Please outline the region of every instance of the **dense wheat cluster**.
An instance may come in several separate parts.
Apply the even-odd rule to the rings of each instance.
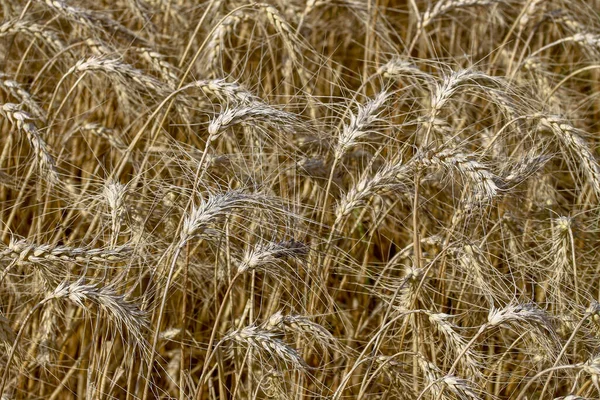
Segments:
[[[238,0],[1,0],[0,49],[0,398],[5,399],[244,399],[313,400],[380,399],[600,399],[600,126],[600,0],[265,0],[264,4]]]

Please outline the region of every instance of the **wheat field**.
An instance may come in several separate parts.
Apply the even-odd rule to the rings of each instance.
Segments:
[[[599,399],[600,387],[600,0],[265,0],[264,4],[241,0],[1,0],[0,35],[0,399],[380,400]]]

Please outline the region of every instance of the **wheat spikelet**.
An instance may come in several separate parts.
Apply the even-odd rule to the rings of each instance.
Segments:
[[[442,0],[436,2],[434,6],[429,8],[421,17],[420,22],[420,28],[423,29],[430,25],[434,19],[438,18],[451,11],[458,9],[470,7],[491,5],[495,3],[502,2],[502,0]]]
[[[56,246],[45,244],[37,244],[31,243],[25,240],[16,240],[13,238],[7,247],[0,252],[0,257],[18,260],[19,262],[38,263],[43,263],[49,261],[58,261],[79,262],[84,261],[107,262],[121,262],[130,256],[132,249],[128,246],[123,246],[113,249],[91,249],[80,247]]]
[[[289,315],[284,315],[280,310],[274,314],[270,316],[264,326],[268,330],[279,329],[292,332],[304,336],[308,338],[312,338],[319,342],[324,348],[341,349],[340,344],[336,338],[326,329],[305,316],[293,314]]]
[[[385,190],[401,189],[405,187],[406,178],[414,171],[417,165],[417,157],[404,164],[397,162],[388,162],[372,176],[365,175],[342,197],[336,206],[336,221],[339,221],[348,215],[353,210],[365,204],[365,200],[372,196]]]
[[[204,70],[213,77],[219,74],[222,69],[219,64],[225,45],[225,40],[241,22],[248,19],[249,15],[242,10],[237,10],[227,15],[214,30],[206,47],[208,61]],[[280,36],[291,60],[293,64],[302,68],[302,64],[301,59],[303,54],[300,40],[297,37],[292,27],[281,14],[274,5],[259,3],[254,5],[258,10],[264,13],[269,23]],[[309,76],[303,68],[298,71],[305,83],[308,83]],[[283,74],[289,74],[289,68],[287,67]]]
[[[266,357],[282,363],[287,366],[300,370],[305,370],[309,368],[308,364],[304,360],[297,351],[283,342],[282,340],[278,339],[276,334],[264,330],[256,326],[248,326],[229,333],[222,340],[223,342],[232,341],[240,345],[252,348]]]
[[[442,391],[442,387],[440,383],[440,377],[442,374],[441,370],[434,364],[432,363],[420,354],[415,356],[417,360],[418,364],[420,368],[423,372],[425,376],[426,380],[430,384],[430,389],[435,395],[437,397],[441,396]]]
[[[443,387],[445,388],[454,394],[459,400],[478,400],[482,399],[473,388],[471,383],[465,379],[459,378],[453,375],[443,375],[442,371],[437,366],[426,359],[419,354],[416,358],[421,369],[422,369],[429,384],[425,390],[430,389],[433,391],[436,397],[442,396]],[[423,391],[419,397],[420,399],[423,395]]]
[[[481,72],[467,69],[455,71],[445,77],[442,81],[437,83],[431,96],[430,103],[430,108],[431,118],[435,118],[446,105],[449,100],[462,88],[467,88],[473,85],[477,87],[485,82],[489,88],[505,86],[500,78],[491,76]]]
[[[302,173],[314,178],[319,178],[323,179],[328,177],[328,172],[330,170],[323,159],[311,158],[302,157],[296,164],[298,168]]]
[[[584,362],[583,371],[589,374],[597,377],[600,373],[600,355],[596,355]]]
[[[423,283],[424,288],[421,290],[425,291],[428,289],[427,284],[428,278],[426,270],[409,264],[403,268],[401,279],[390,279],[382,282],[381,287],[392,295],[385,295],[376,291],[376,295],[384,299],[389,304],[394,307],[395,311],[401,315],[404,313],[413,311],[419,300],[422,293],[418,290]]]
[[[569,240],[569,232],[571,229],[571,218],[562,216],[554,219],[553,223],[551,250],[553,258],[552,270],[554,271],[553,280],[559,283],[563,281],[566,276],[569,269],[571,259],[569,256],[570,249]]]
[[[82,9],[77,7],[69,6],[66,2],[59,0],[36,0],[43,3],[50,8],[59,12],[63,15],[72,19],[89,27],[93,29],[96,29],[100,27],[93,25],[100,21],[98,17],[93,15],[90,11]]]
[[[219,220],[237,210],[262,209],[274,209],[275,207],[272,199],[260,193],[244,193],[240,191],[229,191],[212,195],[206,199],[202,199],[198,205],[194,205],[184,219],[180,235],[180,243],[184,244],[191,238],[203,233],[213,224]]]
[[[485,91],[491,101],[496,105],[513,121],[517,121],[521,119],[522,115],[516,103],[511,96],[512,94],[507,87],[502,89],[504,90],[500,90],[489,88]],[[516,128],[520,130],[520,125],[517,124]]]
[[[180,79],[175,67],[165,59],[166,57],[160,53],[149,48],[136,48],[136,51],[152,66],[154,70],[158,72],[162,78],[169,86],[171,90],[175,90],[180,82]]]
[[[510,166],[511,170],[502,176],[502,180],[508,185],[514,186],[520,184],[543,168],[545,164],[549,161],[551,157],[546,155],[536,155],[530,152],[515,165]]]
[[[115,77],[125,91],[128,91],[129,85],[131,83],[135,84],[140,91],[149,89],[156,94],[160,96],[166,96],[168,90],[163,83],[152,77],[145,74],[141,71],[117,59],[113,59],[94,56],[92,57],[80,60],[65,73],[63,80],[67,76],[77,73],[96,72],[102,72],[112,77]]]
[[[303,55],[301,50],[293,28],[290,25],[274,6],[267,4],[259,4],[258,7],[262,9],[266,14],[269,21],[275,28],[275,29],[281,36],[285,45],[289,52],[289,56],[297,62],[299,56]]]
[[[565,27],[572,32],[577,33],[581,33],[586,31],[587,27],[580,21],[579,21],[577,17],[565,10],[562,11],[558,10],[558,12],[553,12],[549,15],[554,22],[561,24]]]
[[[308,252],[308,247],[302,243],[294,240],[286,240],[288,241],[268,242],[264,243],[260,242],[248,249],[243,256],[238,266],[238,273],[242,273],[246,271],[251,271],[259,268],[268,271],[273,272],[270,267],[277,267],[280,262],[286,263],[289,260],[295,259],[299,260],[305,257]]]
[[[44,109],[32,98],[31,94],[27,91],[17,82],[11,79],[0,80],[0,86],[8,92],[14,97],[20,100],[20,102],[28,107],[32,115],[44,123],[46,122],[47,115]]]
[[[281,37],[288,53],[289,61],[285,66],[283,70],[283,74],[289,82],[292,71],[292,67],[294,67],[299,76],[303,86],[310,92],[312,91],[312,78],[310,72],[305,67],[303,60],[303,44],[296,33],[295,30],[287,21],[277,8],[269,4],[260,3],[256,6],[265,13],[269,22]],[[310,96],[307,100],[312,103]],[[314,114],[314,110],[310,112]]]
[[[152,6],[144,0],[125,0],[126,5],[131,11],[134,16],[144,25],[144,29],[150,32],[150,34],[155,34],[156,28],[152,21],[151,14],[152,10]]]
[[[37,39],[44,43],[56,52],[59,52],[65,49],[65,45],[55,32],[45,27],[30,21],[18,20],[10,20],[0,24],[0,37],[8,35],[26,35]]]
[[[97,38],[87,38],[84,42],[85,46],[90,50],[92,54],[100,58],[105,57],[116,57],[120,52],[112,45],[108,43]]]
[[[102,32],[103,30],[114,31],[120,33],[128,39],[135,39],[139,40],[139,37],[128,29],[118,22],[106,16],[89,10],[74,6],[69,5],[68,3],[62,0],[35,0],[37,3],[42,4],[55,11],[60,15],[67,19],[75,22],[94,32]]]
[[[461,400],[480,400],[483,398],[478,395],[467,380],[450,375],[446,375],[441,379],[445,386]]]
[[[259,101],[257,97],[236,83],[227,82],[223,79],[214,79],[212,80],[198,80],[185,85],[179,90],[182,91],[192,88],[199,88],[204,94],[215,96],[221,101],[227,104],[252,104]]]
[[[540,119],[540,124],[548,129],[556,135],[562,145],[575,154],[578,155],[582,168],[587,176],[593,189],[597,196],[600,196],[600,166],[582,136],[582,132],[578,130],[566,121],[556,116],[545,116]]]
[[[379,120],[380,110],[391,94],[384,91],[379,93],[372,99],[367,102],[363,105],[359,105],[356,115],[350,111],[350,119],[349,123],[343,125],[343,129],[338,139],[337,145],[335,149],[335,157],[339,159],[348,149],[356,144],[363,137],[369,133],[368,128]]]
[[[434,151],[424,156],[420,161],[425,166],[439,166],[449,170],[457,172],[469,180],[472,184],[473,194],[471,194],[472,201],[476,203],[487,202],[493,199],[503,187],[503,183],[499,177],[493,173],[483,164],[475,160],[473,156],[468,154],[462,153],[457,149],[446,149],[439,151]]]
[[[222,22],[215,28],[211,37],[206,47],[207,55],[206,72],[213,77],[216,77],[220,71],[220,62],[225,45],[226,38],[231,35],[231,34],[236,27],[242,20],[248,16],[241,11],[235,11],[222,20]]]
[[[574,36],[574,40],[578,42],[583,43],[597,51],[600,50],[600,36],[599,34],[587,33],[583,34],[582,32],[582,34],[578,34]]]
[[[486,93],[495,93],[490,89],[501,88],[506,88],[506,85],[500,78],[469,69],[461,69],[463,70],[453,71],[444,77],[441,81],[436,81],[433,86],[430,83],[430,92],[428,98],[427,112],[419,122],[426,131],[424,142],[425,146],[429,145],[429,134],[431,130],[441,133],[443,140],[451,135],[452,130],[445,118],[440,118],[441,111],[447,107],[449,102],[457,93],[475,90],[482,90]],[[492,96],[502,108],[508,108],[510,114],[517,114],[515,109],[511,105],[510,101],[503,95],[496,94]]]
[[[533,303],[526,303],[520,304],[516,303],[512,303],[502,308],[491,307],[488,314],[487,322],[490,327],[506,325],[518,326],[520,322],[528,325],[537,326],[545,329],[552,330],[551,325],[546,314]]]
[[[55,351],[57,335],[56,328],[59,312],[58,308],[51,303],[46,306],[42,312],[38,333],[38,337],[36,338],[37,344],[37,349],[36,360],[38,364],[44,367],[48,367],[54,360],[54,351]]]
[[[378,68],[377,74],[387,78],[397,79],[407,75],[422,79],[429,85],[435,84],[435,77],[426,72],[422,71],[415,63],[408,59],[398,57],[394,57],[385,64]]]
[[[483,251],[479,246],[474,243],[466,243],[458,246],[454,251],[458,262],[458,266],[462,269],[466,276],[473,279],[475,285],[482,293],[489,302],[493,305],[495,295],[493,290],[493,286],[490,282],[493,275],[493,268],[487,260]]]
[[[372,357],[372,360],[377,367],[377,368],[373,373],[374,377],[380,371],[384,372],[387,377],[393,384],[391,388],[393,390],[400,396],[404,396],[409,392],[414,398],[415,394],[413,386],[410,382],[410,375],[406,369],[406,363],[401,361],[397,361],[395,356],[390,356],[381,354]]]
[[[119,182],[107,181],[103,189],[102,195],[110,211],[112,234],[115,241],[118,237],[120,232],[120,228],[125,210],[125,197],[127,193],[127,187]]]
[[[590,50],[597,55],[600,50],[600,34],[588,33],[577,33],[577,34],[567,37],[561,39],[560,42],[566,42],[570,41],[578,43]]]
[[[534,57],[529,57],[522,65],[523,69],[530,72],[530,75],[534,75],[540,94],[544,97],[551,107],[552,110],[560,110],[560,99],[557,93],[553,93],[552,83],[543,67],[543,63]],[[523,83],[531,84],[529,79],[522,77],[517,78]]]
[[[19,131],[24,132],[35,154],[35,159],[39,166],[42,173],[48,180],[52,184],[60,184],[61,180],[58,173],[53,156],[51,155],[47,144],[41,136],[37,128],[32,121],[32,116],[21,110],[18,105],[11,103],[4,103],[1,108],[1,113],[15,125]]]
[[[274,108],[265,104],[255,103],[250,106],[240,106],[231,108],[227,108],[210,121],[208,128],[208,132],[213,140],[217,138],[219,133],[228,128],[236,125],[246,123],[263,122],[273,126],[279,128],[293,132],[300,123],[296,115]]]
[[[286,390],[286,383],[282,373],[276,370],[269,370],[261,376],[260,385],[263,392],[270,398],[281,400],[288,400],[290,399],[288,390]]]
[[[108,128],[98,123],[87,123],[79,127],[80,131],[89,132],[98,137],[106,140],[111,146],[120,151],[125,151],[127,147],[119,138],[116,131]]]
[[[467,340],[457,332],[457,326],[448,321],[453,316],[443,313],[426,312],[427,317],[432,324],[436,326],[439,331],[443,334],[453,351],[459,354],[464,351],[464,362],[466,366],[474,376],[480,377],[482,365],[478,358],[479,358],[472,349],[467,347]]]
[[[543,14],[544,10],[546,7],[546,2],[542,0],[532,0],[527,5],[525,13],[523,13],[521,17],[518,21],[519,25],[519,31],[523,31],[529,24],[532,21],[536,19],[537,15]]]
[[[590,315],[590,316],[592,320],[596,325],[596,326],[600,326],[600,304],[596,301],[594,299],[586,310],[586,314]]]
[[[106,312],[110,320],[115,323],[118,329],[125,328],[135,341],[135,343],[143,352],[147,352],[148,345],[143,333],[148,329],[148,324],[145,313],[135,304],[126,300],[124,296],[117,293],[113,286],[101,286],[90,284],[85,284],[83,278],[74,282],[64,281],[60,284],[50,293],[46,296],[46,300],[58,300],[63,299],[68,300],[83,309],[86,309],[86,301],[90,302]]]

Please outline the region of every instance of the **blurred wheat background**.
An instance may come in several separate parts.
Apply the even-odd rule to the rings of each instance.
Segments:
[[[1,399],[249,399],[313,400],[378,399],[600,399],[600,163],[600,0],[270,0],[260,3],[238,0],[1,0],[0,49],[0,386]]]

